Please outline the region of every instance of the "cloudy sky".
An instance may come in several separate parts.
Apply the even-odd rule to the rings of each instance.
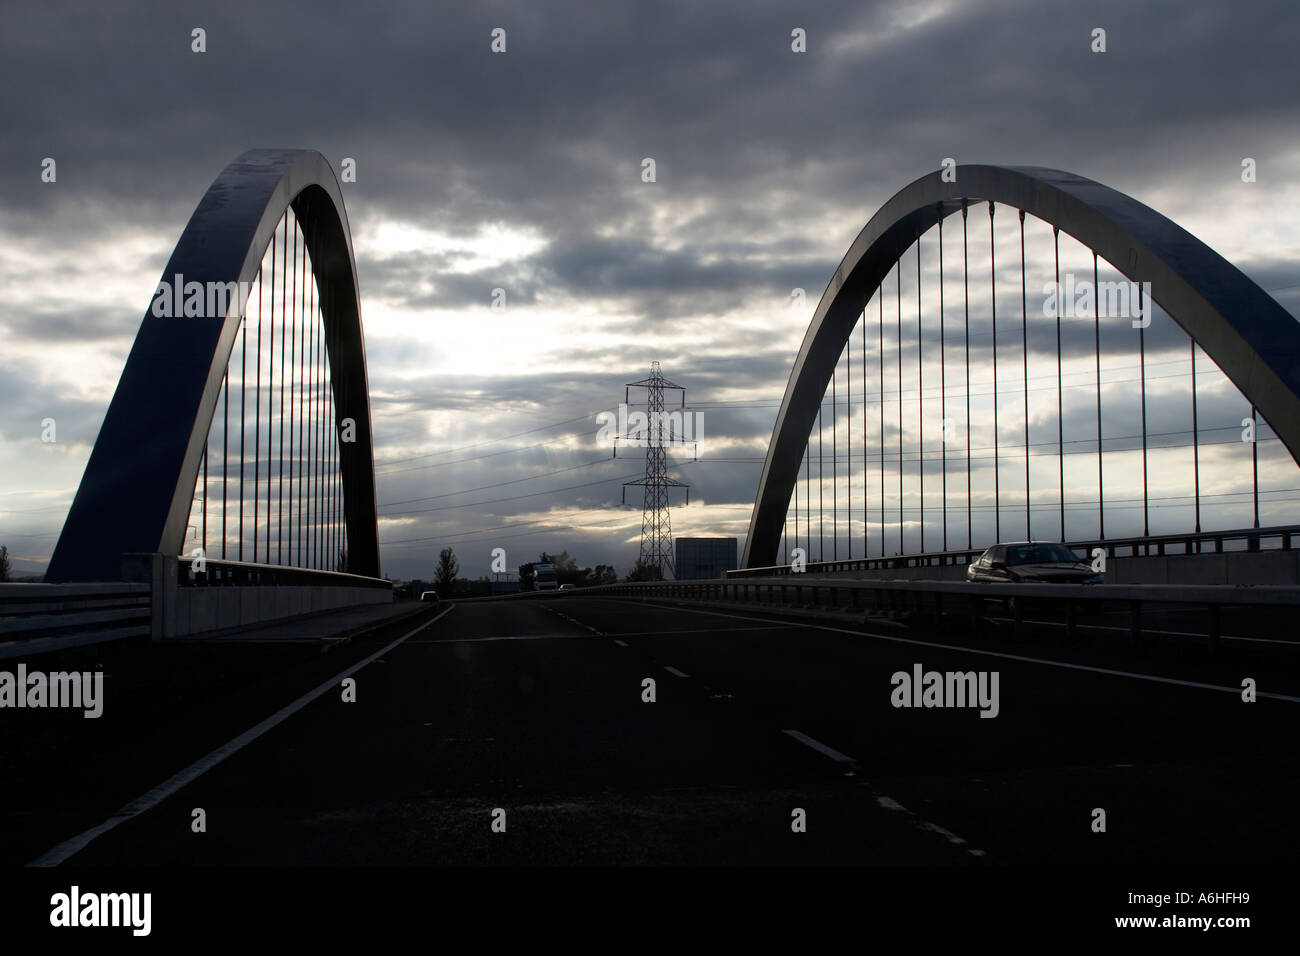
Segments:
[[[1092,4],[1040,2],[658,3],[521,2],[437,4],[55,4],[6,9],[0,34],[0,274],[5,292],[0,337],[0,535],[19,574],[44,569],[137,328],[174,244],[199,198],[228,161],[249,147],[307,147],[357,162],[357,181],[344,186],[360,281],[372,396],[384,573],[428,577],[439,548],[453,545],[467,575],[486,574],[492,547],[506,548],[512,566],[546,548],[626,571],[637,558],[640,502],[620,507],[620,485],[643,467],[597,441],[596,412],[613,408],[656,359],[704,418],[697,462],[679,455],[673,474],[691,484],[691,506],[673,509],[673,533],[743,537],[785,379],[818,298],[851,240],[885,199],[945,159],[1063,168],[1106,183],[1171,216],[1300,315],[1300,151],[1294,53],[1300,46],[1300,14],[1291,2]],[[1267,520],[1289,520],[1296,470],[1275,442],[1259,447]],[[1187,340],[1156,331],[1151,356],[1177,409]],[[1250,409],[1208,377],[1203,423],[1225,429]],[[1243,459],[1210,455],[1208,485],[1239,496]],[[1032,406],[1031,445],[1055,431],[1055,392]],[[1066,431],[1086,438],[1091,405],[1067,389]],[[1127,501],[1133,472],[1118,469],[1114,498]],[[1035,487],[1055,477],[1055,459],[1035,465]],[[1111,374],[1122,384],[1125,343],[1116,342]],[[57,159],[57,182],[41,182],[42,158]],[[193,28],[206,30],[207,53],[191,52]],[[1257,182],[1242,183],[1242,158],[1256,160]],[[40,441],[44,419],[57,421],[57,442]],[[1106,53],[1091,52],[1095,27],[1106,29]],[[806,30],[807,52],[791,51],[793,29]],[[506,52],[491,51],[493,29],[505,29]],[[493,288],[506,289],[507,308],[491,310]],[[642,159],[654,158],[656,182],[643,182]],[[1133,425],[1118,419],[1106,432],[1120,440]],[[805,307],[790,307],[794,288],[808,290]]]

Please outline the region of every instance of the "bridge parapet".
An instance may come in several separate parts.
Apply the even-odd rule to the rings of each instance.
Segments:
[[[32,584],[0,583],[0,660],[149,635],[151,623],[150,592],[149,586],[132,583]]]
[[[1098,548],[1106,554],[1106,583],[1110,584],[1231,585],[1300,585],[1300,526],[1286,526],[1141,537],[1084,540],[1064,542],[1083,557],[1092,556]],[[984,548],[832,561],[808,562],[802,572],[793,572],[790,565],[729,570],[727,578],[779,577],[793,574],[864,579],[964,580],[967,566],[983,553]]]
[[[225,561],[207,561],[204,571],[195,572],[195,561],[157,553],[124,555],[123,575],[126,580],[148,584],[152,596],[151,635],[156,639],[195,635],[360,605],[391,603],[394,597],[391,581],[353,574]]]
[[[1097,629],[1086,620],[1102,612],[1120,610],[1125,620],[1123,626],[1107,626],[1100,630],[1125,634],[1131,646],[1148,636],[1200,639],[1211,654],[1216,653],[1223,636],[1224,611],[1269,611],[1291,616],[1300,605],[1300,586],[1090,585],[972,583],[963,581],[855,580],[795,575],[697,581],[634,582],[581,589],[579,594],[645,601],[658,600],[718,603],[786,610],[819,609],[851,614],[886,614],[962,620],[972,631],[990,623],[986,616],[990,604],[1003,603],[1011,616],[1010,633],[1018,636],[1029,623],[1061,627],[1069,638],[1082,631]],[[1162,630],[1152,620],[1155,614],[1172,609],[1200,612],[1196,633]],[[1027,621],[1026,607],[1051,606],[1059,611],[1060,621]],[[1269,641],[1292,650],[1300,647],[1300,641]]]

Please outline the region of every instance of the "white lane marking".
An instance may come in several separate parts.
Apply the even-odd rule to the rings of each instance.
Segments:
[[[901,812],[919,829],[940,835],[954,845],[966,847],[970,854],[977,857],[985,857],[984,851],[969,847],[966,840],[938,825],[925,820],[888,797],[877,794],[878,803],[883,807]],[[795,729],[788,729],[783,732],[803,744],[836,762],[856,769],[856,760]],[[717,613],[710,616],[732,617],[741,620],[764,621],[760,619]],[[769,627],[752,629],[754,630],[786,628],[787,624],[773,624],[768,620]],[[688,676],[670,666],[665,665],[664,669],[680,677]],[[746,631],[750,628],[732,628],[727,630]],[[686,633],[682,632],[648,632],[653,633]],[[617,643],[626,646],[622,641],[616,639]],[[840,630],[831,628],[820,628],[827,630]],[[897,638],[888,638],[895,640],[904,640]]]
[[[786,625],[774,625],[769,627],[741,627],[719,628],[705,628],[674,630],[662,630],[631,632],[618,632],[622,636],[644,636],[667,637],[678,635],[706,633],[710,634],[721,633],[748,633],[753,631],[774,630],[784,630]]]
[[[1228,641],[1253,642],[1297,646],[1297,642],[1293,640],[1279,639],[1258,638],[1241,636],[1223,635],[1219,640]],[[1204,638],[1204,634],[1199,636]]]
[[[27,865],[35,867],[52,867],[63,863],[100,836],[121,824],[151,809],[327,692],[338,689],[340,682],[395,648],[413,635],[435,623],[457,606],[451,603],[444,610],[383,648],[351,666],[297,699],[251,728],[126,805],[104,822],[59,844]]]
[[[943,827],[928,821],[906,808],[891,798],[871,790],[877,801],[878,805],[884,809],[904,814],[912,825],[921,830],[938,834],[954,845],[965,847],[971,855],[981,857],[987,855],[982,851],[970,847],[967,841]],[[836,762],[856,767],[856,760],[820,742],[797,730],[787,729],[784,733]]]
[[[417,640],[408,643],[413,646],[417,645],[428,646],[434,645],[485,642],[506,641],[555,640],[588,639],[594,635],[566,633],[550,633],[548,634],[518,635],[498,635],[477,637]]]
[[[619,639],[615,639],[615,643],[620,646],[625,648],[629,646],[625,641]]]
[[[857,763],[854,759],[831,748],[797,730],[787,729],[784,733],[811,748],[837,762],[851,764]]]
[[[749,627],[690,629],[659,631],[619,632],[623,637],[636,636],[668,636],[682,634],[744,632],[766,630],[780,630],[785,629],[785,624],[769,624],[769,626],[753,628]],[[586,628],[594,634],[606,636],[605,632],[586,624],[559,611],[551,612],[575,624]]]
[[[868,637],[892,642],[947,650],[1047,666],[1187,687],[1231,693],[1237,695],[1241,694],[1241,687],[1225,686],[1119,670],[1056,660],[1037,658],[997,651],[948,644],[809,623],[791,621],[788,626],[805,629],[812,629],[861,637]],[[770,620],[732,614],[647,602],[653,606],[671,610],[743,620],[766,621]],[[1300,703],[1300,697],[1272,692],[1256,690],[1256,697]]]
[[[917,828],[940,835],[953,845],[966,847],[968,853],[977,857],[986,857],[986,852],[969,846],[968,841],[943,827],[923,819],[891,798],[883,795],[877,795],[877,804],[884,809],[905,814]]]
[[[664,669],[670,673],[680,678],[689,678],[689,675],[671,666],[664,666]]]
[[[1223,641],[1236,641],[1300,646],[1300,642],[1294,640],[1261,638],[1232,635],[1221,635],[1219,639]],[[1205,640],[1208,635],[1201,633],[1147,628],[1143,628],[1143,634],[1154,636],[1174,636]],[[1130,628],[1126,627],[1094,624],[1076,623],[1076,629],[1081,630],[1111,631],[1118,633],[1127,633]],[[1068,627],[1064,622],[1025,618],[1022,623],[1063,628]],[[1014,623],[1012,618],[990,616],[985,617],[991,622],[1002,623]],[[1128,613],[1120,611],[1114,614]]]
[[[602,635],[601,631],[578,620],[562,612],[547,608],[553,613],[575,625],[585,628],[590,632],[597,635]]]

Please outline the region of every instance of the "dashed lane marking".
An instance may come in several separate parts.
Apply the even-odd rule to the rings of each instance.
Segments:
[[[924,819],[889,797],[871,790],[880,808],[903,814],[915,828],[939,835],[955,846],[964,847],[972,856],[981,857],[986,855],[983,851],[970,847],[967,841],[945,828]],[[843,765],[856,769],[856,760],[797,730],[787,729],[784,733],[834,761]]]
[[[549,608],[545,609],[556,615],[573,624],[584,628],[593,634],[603,636],[603,632],[576,619],[560,611]]]
[[[987,855],[984,851],[971,847],[965,839],[938,825],[925,820],[891,798],[881,795],[877,795],[877,804],[885,809],[903,814],[919,829],[940,835],[953,845],[964,847],[970,855],[977,857],[983,857]]]

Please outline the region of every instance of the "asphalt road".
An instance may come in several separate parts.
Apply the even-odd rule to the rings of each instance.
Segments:
[[[794,621],[758,611],[635,603],[570,595],[556,600],[459,603],[426,627],[407,621],[404,639],[355,672],[355,703],[335,686],[160,801],[56,859],[76,864],[826,864],[906,865],[1291,863],[1298,837],[1300,685],[1270,675],[1289,669],[1289,658],[1128,652],[1035,639],[965,638],[880,622],[863,628]],[[998,713],[988,719],[973,707],[895,708],[892,674],[925,670],[998,672]],[[29,836],[51,850],[111,816],[122,801],[101,802],[104,809],[79,820],[28,813]],[[221,742],[209,740],[183,760],[137,765],[114,779],[117,790],[140,796]],[[1242,702],[1242,677],[1258,681],[1260,700]],[[348,662],[313,662],[325,682]],[[288,689],[258,719],[299,697]],[[196,807],[206,814],[206,833],[191,829]],[[655,702],[644,701],[646,678],[655,680]],[[806,831],[794,832],[795,810],[804,811]],[[1095,832],[1096,809],[1105,810],[1105,832]]]

